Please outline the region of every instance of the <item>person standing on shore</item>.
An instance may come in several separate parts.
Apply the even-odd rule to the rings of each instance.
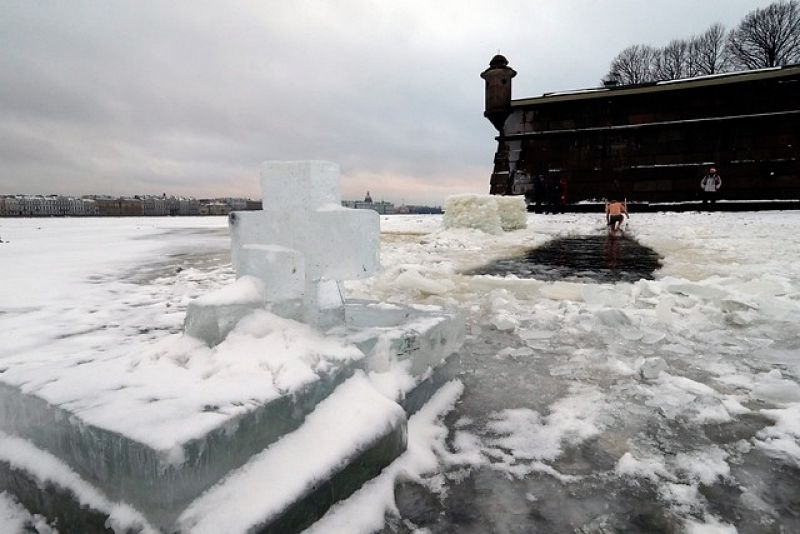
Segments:
[[[702,192],[702,202],[704,206],[708,201],[712,204],[716,203],[718,192],[722,183],[721,178],[717,173],[716,168],[711,167],[708,172],[703,178],[700,183]]]

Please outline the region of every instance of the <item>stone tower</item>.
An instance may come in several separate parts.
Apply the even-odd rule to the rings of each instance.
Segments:
[[[489,67],[479,75],[485,80],[485,108],[484,115],[496,127],[498,131],[502,131],[503,125],[510,112],[512,78],[516,76],[517,72],[508,66],[508,60],[503,56],[498,54],[491,59]]]

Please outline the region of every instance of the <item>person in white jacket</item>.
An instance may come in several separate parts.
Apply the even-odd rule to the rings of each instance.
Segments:
[[[702,179],[700,184],[702,192],[702,202],[704,205],[708,202],[714,204],[717,198],[717,195],[722,183],[721,177],[717,173],[717,171],[713,166]]]

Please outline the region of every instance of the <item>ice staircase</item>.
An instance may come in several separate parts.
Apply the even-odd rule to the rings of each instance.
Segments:
[[[12,493],[30,512],[44,516],[68,532],[146,532],[298,532],[321,517],[333,503],[348,496],[404,452],[406,443],[406,419],[455,373],[458,348],[463,340],[463,319],[457,314],[358,301],[348,303],[353,319],[348,338],[364,351],[364,357],[331,371],[302,390],[255,408],[185,444],[186,458],[175,465],[164,452],[117,433],[89,425],[67,411],[8,385],[0,385],[0,489]],[[386,357],[407,371],[405,386],[393,392],[378,391],[381,373],[370,369],[385,362]]]
[[[373,477],[404,451],[406,442],[406,414],[400,406],[375,391],[363,373],[359,372],[346,381],[316,407],[298,429],[288,433],[254,456],[238,469],[234,469],[182,511],[177,520],[165,522],[163,513],[155,516],[120,501],[113,501],[55,456],[19,438],[0,434],[0,487],[9,492],[33,514],[42,515],[62,532],[178,532],[193,533],[298,532],[315,521],[337,500],[348,496],[365,481]]]

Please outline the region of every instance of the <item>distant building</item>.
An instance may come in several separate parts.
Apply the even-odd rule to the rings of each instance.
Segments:
[[[166,197],[166,202],[167,214],[171,216],[176,216],[180,214],[180,200],[174,196]]]
[[[120,216],[140,216],[144,215],[144,206],[142,200],[138,198],[123,197],[119,199],[120,211]]]
[[[534,196],[534,184],[561,183],[570,202],[615,196],[642,201],[679,201],[697,198],[701,177],[714,165],[723,179],[721,197],[732,199],[800,199],[800,65],[625,86],[613,86],[546,94],[537,97],[512,100],[511,85],[516,74],[504,56],[496,55],[481,76],[485,81],[485,117],[498,129],[497,144],[490,184],[490,194]]]
[[[255,200],[247,199],[245,209],[248,210],[261,210],[262,208],[262,201],[260,200]]]
[[[199,215],[199,203],[197,199],[191,198],[180,197],[178,200],[178,215],[184,216],[188,216]]]
[[[120,212],[119,199],[105,196],[94,196],[89,199],[95,201],[96,211],[99,216],[120,216]]]
[[[401,206],[401,207],[406,209],[405,213],[414,214],[442,214],[443,212],[441,206],[435,206],[413,205]]]
[[[83,198],[79,199],[83,202],[84,208],[84,214],[87,216],[97,216],[98,214],[97,204],[95,200],[88,198]]]
[[[200,212],[201,215],[228,215],[231,210],[230,205],[224,202],[219,202],[213,201],[201,205]]]
[[[243,198],[221,198],[220,201],[226,204],[230,207],[230,211],[242,211],[247,209],[247,199]]]
[[[103,216],[108,217],[131,216],[171,216],[228,215],[234,205],[238,210],[254,210],[261,209],[261,202],[243,198],[210,199],[200,200],[190,197],[179,197],[162,195],[146,195],[130,197],[118,197],[106,195],[86,195],[80,198],[60,195],[0,195],[0,217],[81,216]]]
[[[26,217],[79,216],[96,215],[96,208],[94,202],[86,202],[85,199],[59,195],[2,195],[0,199],[0,216],[9,217],[21,216]]]
[[[97,216],[144,216],[144,207],[143,202],[140,198],[132,197],[114,197],[98,195],[89,197],[95,202]]]
[[[0,216],[11,217],[21,216],[19,201],[19,198],[16,196],[9,196],[0,196]]]
[[[342,200],[342,206],[355,209],[371,209],[381,214],[390,214],[394,213],[395,209],[392,203],[382,201],[378,202],[373,202],[373,201],[368,190],[363,201]]]
[[[51,216],[58,215],[55,197],[46,197],[42,195],[23,195],[19,197],[20,215],[34,217]]]
[[[166,197],[160,196],[146,196],[141,199],[142,205],[143,215],[148,216],[164,216],[169,215],[168,203]]]

